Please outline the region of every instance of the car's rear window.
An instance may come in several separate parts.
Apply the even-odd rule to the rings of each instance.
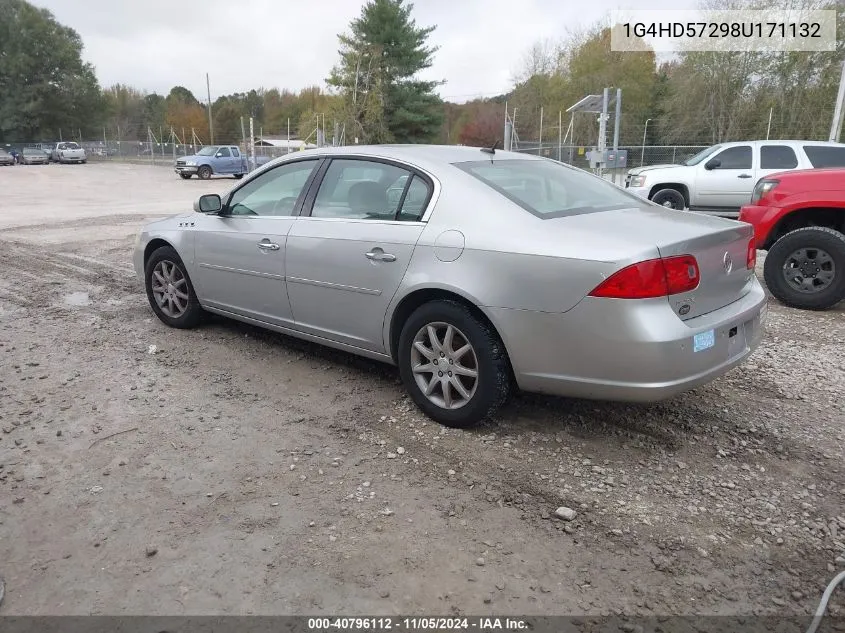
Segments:
[[[839,167],[845,167],[845,147],[828,146],[818,145],[804,145],[804,149],[811,163],[814,168]]]
[[[454,163],[457,167],[483,182],[526,210],[541,218],[552,218],[642,205],[642,201],[609,182],[601,180],[583,171],[549,160],[535,160],[505,159]]]

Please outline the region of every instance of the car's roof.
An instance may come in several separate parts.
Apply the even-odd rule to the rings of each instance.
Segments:
[[[432,164],[447,164],[479,160],[498,160],[505,159],[540,160],[535,156],[496,149],[494,154],[487,153],[478,147],[442,145],[400,144],[388,144],[386,145],[356,145],[337,147],[325,147],[294,152],[285,156],[330,155],[334,156],[355,155],[389,158],[407,162],[424,162]]]
[[[785,144],[806,145],[835,146],[841,147],[845,145],[842,143],[828,141],[806,140],[784,139],[770,139],[766,140],[759,140],[737,141],[718,143],[718,145],[725,146],[732,146],[753,144],[766,145],[766,144],[773,145]]]

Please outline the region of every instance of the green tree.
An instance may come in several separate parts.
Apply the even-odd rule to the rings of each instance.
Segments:
[[[363,8],[360,16],[350,23],[350,33],[340,35],[340,61],[327,80],[328,84],[339,91],[343,99],[343,119],[352,129],[347,128],[347,138],[357,137],[364,142],[392,142],[414,143],[430,141],[438,135],[443,117],[442,102],[433,90],[442,82],[420,80],[417,74],[431,66],[436,48],[426,44],[435,27],[418,27],[411,16],[414,5],[401,0],[370,0]]]
[[[0,0],[0,141],[16,141],[53,139],[61,135],[66,138],[77,136],[79,129],[85,136],[98,130],[104,116],[105,104],[92,66],[81,61],[82,45],[81,39],[75,31],[58,23],[50,12],[36,7],[24,0]]]

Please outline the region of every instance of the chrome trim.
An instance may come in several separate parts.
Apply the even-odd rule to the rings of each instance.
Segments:
[[[424,226],[426,222],[420,221],[382,220],[378,219],[358,218],[328,217],[297,216],[297,221],[303,221],[307,220],[311,221],[330,222],[346,222],[365,223],[369,224],[378,223],[388,225],[415,226]]]
[[[203,263],[199,263],[198,265],[203,268],[228,272],[243,274],[265,278],[277,279],[282,281],[285,280],[285,276],[275,274],[228,267]]]
[[[323,287],[377,296],[381,295],[382,291],[351,286],[322,281],[313,280],[295,277],[287,277],[286,280],[290,283],[298,283],[306,285],[311,285],[319,287]]]

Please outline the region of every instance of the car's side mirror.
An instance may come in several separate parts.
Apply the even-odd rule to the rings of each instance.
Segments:
[[[219,152],[215,154],[215,157],[219,158],[224,156],[223,155],[222,152]]]
[[[199,213],[211,214],[212,213],[219,213],[222,209],[222,198],[217,194],[206,194],[199,197],[194,204],[194,210]]]
[[[717,158],[713,158],[706,162],[704,166],[706,170],[711,170],[719,168],[721,165],[721,161]]]

